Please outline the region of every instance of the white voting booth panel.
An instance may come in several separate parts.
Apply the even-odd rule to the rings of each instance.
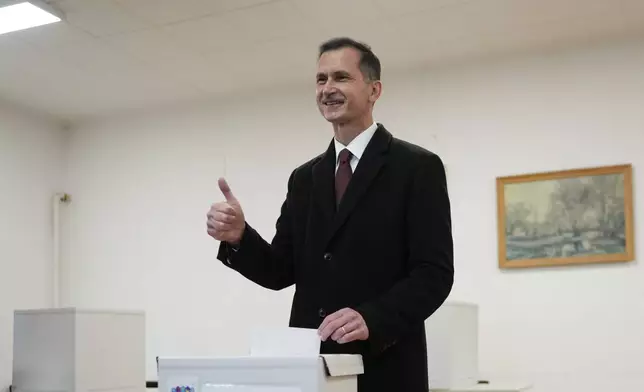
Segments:
[[[353,355],[320,355],[322,356],[280,357],[261,356],[255,357],[211,358],[159,358],[159,392],[332,392],[357,392],[357,375],[363,372],[361,357]]]
[[[456,390],[460,387],[469,387],[478,385],[478,307],[474,304],[462,302],[447,301],[425,322],[427,346],[429,382],[431,390]]]
[[[145,316],[143,312],[87,310],[73,308],[21,310],[14,312],[13,384],[16,392],[82,392],[91,391],[114,392],[145,392]]]
[[[470,387],[458,388],[449,390],[449,392],[527,392],[532,388],[528,385],[520,384],[481,384],[474,386]]]

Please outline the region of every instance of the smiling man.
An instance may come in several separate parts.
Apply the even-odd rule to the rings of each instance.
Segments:
[[[427,352],[424,323],[443,303],[451,291],[454,276],[450,205],[443,163],[437,155],[423,148],[397,138],[373,119],[374,106],[382,92],[380,62],[368,46],[348,38],[337,38],[321,44],[318,61],[316,97],[320,113],[332,126],[334,135],[325,152],[293,170],[288,180],[286,197],[276,224],[275,236],[269,244],[247,221],[240,203],[233,194],[225,179],[218,180],[225,200],[212,205],[207,215],[207,232],[220,243],[218,258],[227,266],[260,285],[275,290],[296,285],[289,326],[319,329],[322,353],[350,353],[363,355],[365,373],[358,379],[360,392],[397,391],[428,392]]]

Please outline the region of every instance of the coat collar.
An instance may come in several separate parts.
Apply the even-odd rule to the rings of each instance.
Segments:
[[[371,126],[354,138],[349,144],[345,146],[336,139],[333,139],[335,150],[336,161],[337,163],[340,152],[345,148],[349,150],[353,156],[360,160],[369,142],[373,136],[378,127],[378,124],[374,122]]]
[[[340,204],[336,210],[335,195],[335,174],[336,156],[334,142],[331,142],[322,157],[313,167],[313,193],[312,197],[321,212],[322,221],[316,223],[325,233],[324,247],[330,241],[351,214],[360,200],[365,194],[385,163],[388,150],[393,136],[379,123],[376,131],[368,144],[347,188]]]

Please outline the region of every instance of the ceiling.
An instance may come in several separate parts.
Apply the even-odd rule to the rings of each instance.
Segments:
[[[383,78],[406,67],[428,66],[476,56],[571,44],[644,33],[644,0],[276,0],[49,0],[65,13],[64,22],[0,36],[0,98],[67,121],[73,121],[93,116],[107,116],[117,113],[185,101],[195,101],[240,92],[313,81],[317,45],[326,38],[347,35],[369,43],[383,63]]]

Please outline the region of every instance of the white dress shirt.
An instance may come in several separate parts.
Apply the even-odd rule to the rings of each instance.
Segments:
[[[377,124],[375,121],[374,123],[350,142],[348,146],[345,146],[336,139],[334,138],[336,161],[336,173],[339,165],[338,157],[341,151],[346,148],[352,153],[352,157],[350,163],[353,172],[355,172],[357,165],[369,142],[377,129]]]
[[[353,172],[355,172],[358,163],[372,137],[377,129],[377,124],[375,121],[374,123],[350,142],[348,146],[345,146],[336,139],[334,137],[334,142],[336,158],[336,173],[339,165],[338,161],[340,152],[346,147],[352,154],[350,164]],[[238,251],[238,246],[233,246],[228,244],[229,248],[233,253]],[[232,264],[230,255],[227,259],[228,264]]]

